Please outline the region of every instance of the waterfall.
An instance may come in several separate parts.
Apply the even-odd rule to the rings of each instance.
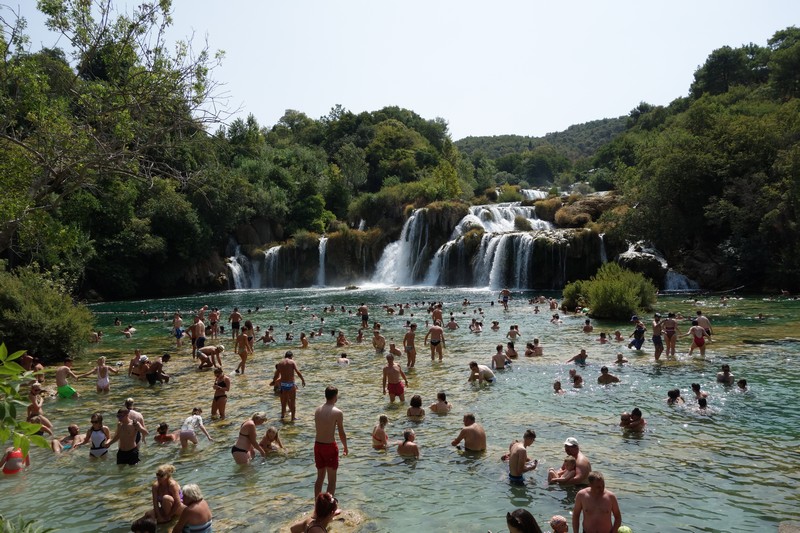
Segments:
[[[319,263],[317,279],[317,286],[324,287],[326,282],[325,277],[325,264],[326,250],[328,238],[324,236],[321,236],[319,242]]]
[[[428,227],[425,215],[428,210],[423,208],[414,211],[402,228],[400,239],[386,246],[376,268],[372,282],[390,285],[413,285],[422,275],[422,258],[428,245]]]
[[[549,192],[535,189],[521,189],[520,192],[525,200],[534,200],[545,199],[549,197]]]
[[[366,222],[364,219],[360,219],[360,221],[357,228],[360,231],[364,231],[366,227]]]
[[[680,273],[672,269],[668,269],[664,282],[664,290],[670,292],[670,291],[677,292],[686,292],[699,290],[699,284]]]
[[[277,282],[278,278],[280,252],[281,246],[279,245],[270,248],[264,252],[263,269],[265,275],[264,282],[264,287],[274,287],[279,286]]]
[[[608,260],[605,243],[604,240],[604,233],[600,233],[602,234],[599,234],[600,246],[600,259],[602,264],[607,264]]]
[[[233,255],[229,257],[227,265],[231,273],[234,289],[250,288],[251,284],[250,276],[251,272],[251,268],[249,260],[245,255],[241,254],[240,246],[237,244],[234,248]]]

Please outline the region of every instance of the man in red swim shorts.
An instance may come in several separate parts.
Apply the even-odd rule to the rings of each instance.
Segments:
[[[408,381],[400,365],[394,362],[394,357],[391,353],[386,355],[387,364],[383,369],[383,394],[386,395],[387,391],[387,384],[390,398],[390,402],[394,403],[395,397],[399,397],[400,402],[405,402],[403,380],[407,387]]]
[[[317,408],[314,415],[316,431],[316,441],[314,445],[314,455],[317,472],[317,478],[315,482],[315,497],[320,493],[326,476],[328,480],[327,492],[334,496],[336,486],[337,470],[339,465],[338,448],[335,438],[337,429],[343,448],[343,457],[348,454],[346,436],[343,426],[343,412],[334,405],[338,399],[338,388],[329,385],[325,390],[326,402]]]

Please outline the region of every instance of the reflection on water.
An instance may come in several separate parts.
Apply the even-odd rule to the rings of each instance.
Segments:
[[[582,334],[583,318],[566,316],[562,325],[550,325],[547,310],[534,315],[525,295],[517,295],[507,313],[489,303],[498,296],[483,290],[414,289],[246,291],[172,299],[102,304],[94,307],[107,338],[75,366],[78,373],[89,368],[99,354],[126,364],[137,346],[150,356],[166,351],[176,354],[165,369],[175,378],[167,385],[150,388],[112,374],[111,395],[97,396],[91,377],[77,382],[80,400],[47,400],[43,409],[61,437],[72,422],[86,432],[92,411],[103,412],[108,425],[126,397],[133,396],[152,433],[162,420],[176,430],[194,405],[201,406],[213,443],[200,436],[198,448],[182,453],[177,445],[157,446],[149,438],[138,467],[117,467],[113,450],[106,459],[90,460],[86,448],[57,456],[40,449],[32,453],[32,467],[22,475],[0,479],[4,514],[24,513],[62,531],[123,531],[150,506],[150,484],[159,463],[173,462],[179,483],[199,482],[213,510],[215,531],[278,531],[310,509],[315,475],[312,453],[314,436],[313,409],[323,401],[326,384],[338,385],[351,455],[341,459],[337,495],[349,519],[335,524],[332,531],[479,531],[504,529],[504,512],[523,505],[543,524],[553,513],[569,516],[576,492],[546,485],[546,469],[561,464],[565,437],[575,436],[596,470],[604,471],[608,488],[618,494],[624,522],[639,532],[770,530],[781,520],[800,519],[795,493],[800,479],[800,418],[792,407],[800,389],[790,368],[800,355],[800,344],[792,341],[800,315],[798,302],[749,299],[702,303],[716,330],[705,359],[653,361],[648,341],[642,353],[627,350],[622,343],[598,344],[599,331],[631,333],[631,324],[596,321],[594,334]],[[274,326],[278,345],[258,345],[245,375],[231,375],[227,420],[209,420],[213,373],[197,372],[186,347],[176,352],[163,313],[199,308],[203,303],[229,310],[237,304],[256,325]],[[408,371],[408,395],[421,394],[426,411],[440,389],[446,391],[454,410],[447,416],[427,415],[421,422],[406,419],[406,405],[391,405],[381,393],[382,357],[372,353],[368,344],[347,347],[351,365],[339,367],[332,333],[343,328],[352,342],[360,321],[354,314],[321,312],[325,305],[343,305],[352,310],[363,300],[370,304],[370,318],[381,322],[386,341],[401,344],[406,319],[419,323],[417,368]],[[487,364],[512,323],[523,333],[517,348],[538,336],[545,348],[544,358],[521,358],[490,387],[466,384],[468,362],[474,360]],[[261,436],[269,426],[277,426],[287,453],[272,453],[247,468],[234,465],[229,450],[243,421],[256,410],[266,410],[271,420],[259,428]],[[379,304],[443,299],[446,317],[453,311],[462,328],[446,334],[445,362],[432,364],[423,343],[425,308],[411,306],[403,316],[387,316]],[[296,423],[279,422],[280,404],[268,385],[276,363],[290,346],[308,385],[298,391]],[[521,487],[510,485],[500,455],[530,426],[538,435],[528,454],[541,463]],[[386,452],[372,450],[370,435],[379,415],[389,416],[388,439],[399,442],[405,428],[414,427],[422,453],[419,460],[400,459],[393,448]],[[454,449],[449,443],[459,433],[465,412],[473,412],[488,434],[488,451],[475,455]],[[566,360],[585,347],[589,355],[587,366],[578,368],[586,386],[563,395],[552,394],[552,381],[559,378],[569,390]],[[639,406],[649,424],[642,436],[619,431],[619,413]],[[750,388],[746,394],[714,382],[720,364],[729,362],[736,377],[747,378]],[[501,330],[471,334],[466,327],[480,305],[485,310],[484,323],[499,319]],[[283,340],[286,333],[323,329],[307,351]],[[700,415],[690,398],[692,381],[710,393],[710,414]],[[694,314],[695,307],[672,296],[659,300],[658,310]],[[619,385],[599,386],[595,381],[603,363],[623,380]],[[115,316],[139,329],[134,339],[125,340],[112,325]],[[666,390],[678,387],[687,401],[687,406],[666,407]],[[224,367],[231,372],[236,364],[230,337],[225,337]],[[613,365],[617,350],[624,350],[629,365]],[[687,352],[686,338],[679,339],[679,352]],[[324,324],[309,317],[313,311],[325,319]],[[465,297],[474,302],[467,308],[460,306]]]

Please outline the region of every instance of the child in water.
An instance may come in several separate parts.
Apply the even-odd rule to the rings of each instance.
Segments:
[[[265,435],[259,443],[260,446],[267,452],[280,449],[284,449],[279,437],[279,431],[276,427],[272,426],[266,430]]]
[[[576,472],[576,458],[569,456],[564,459],[562,468],[557,471],[551,468],[548,472],[548,483],[559,483],[568,481],[574,477]]]
[[[420,395],[414,395],[410,401],[410,406],[407,411],[407,416],[411,418],[415,418],[419,419],[425,416],[425,411],[422,407],[422,399]]]

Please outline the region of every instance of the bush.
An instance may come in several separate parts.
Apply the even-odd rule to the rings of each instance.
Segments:
[[[523,216],[517,215],[514,220],[514,226],[517,231],[532,231],[532,226],[529,220]]]
[[[535,211],[538,218],[550,222],[555,222],[556,213],[562,206],[562,202],[560,197],[556,196],[541,200],[535,201]]]
[[[45,362],[62,361],[67,356],[80,354],[88,339],[92,326],[92,315],[85,306],[73,303],[66,291],[43,274],[27,267],[12,273],[0,270],[0,341],[5,343],[11,352],[27,349],[30,354],[39,357]]]
[[[625,269],[615,263],[607,263],[600,268],[596,275],[589,280],[582,280],[567,284],[563,292],[564,306],[569,309],[573,309],[579,305],[589,307],[592,317],[624,320],[637,313],[641,310],[650,310],[655,302],[656,289],[652,282],[642,275]]]
[[[518,202],[524,200],[518,188],[511,185],[502,185],[500,188],[500,193],[498,197],[497,201],[502,203],[509,202]]]

